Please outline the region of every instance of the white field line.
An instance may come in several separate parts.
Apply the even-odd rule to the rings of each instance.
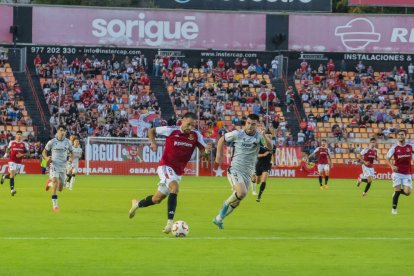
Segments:
[[[305,240],[313,241],[311,240],[324,241],[392,241],[414,241],[414,237],[283,237],[279,236],[259,237],[193,237],[189,236],[184,240],[216,240],[220,241],[225,240],[234,240],[271,241],[285,241]],[[6,241],[7,240],[13,241],[14,240],[18,241],[31,240],[73,240],[86,241],[90,240],[93,241],[101,241],[144,240],[176,240],[172,236],[166,237],[31,237],[27,236],[25,237],[0,237],[0,240]]]

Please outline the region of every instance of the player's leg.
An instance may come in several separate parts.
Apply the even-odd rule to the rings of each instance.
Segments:
[[[71,175],[71,179],[69,181],[69,190],[72,190],[74,185],[77,171],[77,167],[72,167]]]
[[[412,180],[408,178],[406,179],[404,179],[401,191],[400,190],[400,194],[402,194],[406,196],[409,196],[411,194],[412,188]]]
[[[374,169],[373,168],[369,168],[364,166],[364,179],[366,179],[366,183],[367,183],[364,191],[362,195],[365,196],[366,196],[370,188],[375,175]]]
[[[256,167],[256,175],[253,175],[252,178],[251,183],[252,189],[252,193],[253,195],[257,195],[256,188],[257,183],[258,185],[258,179],[259,181],[260,174],[258,175],[259,172],[258,171]]]
[[[318,169],[319,181],[320,189],[323,190],[323,186],[322,179],[324,170],[322,169],[324,168],[323,165],[319,165],[318,163],[317,167]]]
[[[52,194],[51,199],[52,197],[52,203],[53,209],[56,213],[59,209],[58,208],[58,197],[57,192],[59,184],[58,175],[52,175],[51,179],[52,189]]]
[[[262,195],[266,187],[266,181],[268,177],[269,174],[268,171],[263,171],[261,177],[261,183],[259,192],[258,196],[256,200],[258,202],[260,202]]]
[[[65,182],[65,188],[69,188],[70,182],[72,178],[72,167],[68,162],[66,169],[66,178],[64,184]]]
[[[329,179],[330,169],[329,165],[325,165],[324,167],[325,181],[325,189],[328,189],[329,188],[328,183]]]
[[[164,171],[163,167],[165,166],[160,166],[157,168],[157,172],[160,180],[158,184],[158,188],[155,194],[151,195],[148,196],[140,200],[134,199],[132,199],[132,205],[130,210],[129,211],[129,218],[133,218],[135,215],[137,209],[139,208],[143,208],[151,206],[155,204],[158,204],[164,200],[168,195],[170,191],[169,190],[167,184],[167,179],[168,175],[163,173]]]
[[[403,179],[399,177],[394,174],[393,179],[393,187],[394,191],[392,199],[392,214],[398,214],[397,210],[399,197],[401,193],[401,187],[403,184]]]
[[[163,230],[164,233],[170,233],[174,222],[174,218],[177,205],[177,197],[179,190],[179,185],[178,181],[174,180],[172,181],[171,181],[167,184],[169,191],[167,209],[167,223]]]
[[[222,208],[220,210],[218,215],[213,219],[213,223],[217,225],[219,229],[223,229],[224,227],[223,223],[223,219],[233,212],[233,211],[240,203],[246,196],[249,188],[250,180],[250,176],[245,176],[239,172],[235,171],[228,171],[228,178],[232,187],[232,193],[229,198],[227,198],[223,204]]]
[[[13,168],[13,169],[9,171],[10,181],[10,186],[11,196],[14,196],[16,194],[15,185],[16,168]]]
[[[372,176],[369,176],[367,178],[366,177],[367,183],[363,193],[362,196],[366,196],[368,191],[369,191],[370,188],[373,180]]]
[[[5,180],[6,179],[10,179],[10,171],[14,168],[14,164],[16,163],[13,162],[8,162],[8,168],[7,173],[3,174],[0,181],[0,184],[3,184]]]

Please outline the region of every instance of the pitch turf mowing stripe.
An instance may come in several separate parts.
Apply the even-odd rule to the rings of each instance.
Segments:
[[[187,239],[194,240],[361,240],[398,241],[414,241],[414,237],[187,237]],[[104,240],[168,240],[175,240],[173,236],[169,237],[0,237],[0,240]]]

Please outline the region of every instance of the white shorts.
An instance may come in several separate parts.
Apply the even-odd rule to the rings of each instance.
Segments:
[[[237,170],[230,168],[229,169],[227,173],[227,177],[232,188],[233,190],[234,188],[234,186],[238,184],[244,184],[248,192],[251,182],[251,175],[246,173],[241,172]]]
[[[57,168],[52,164],[50,165],[49,174],[49,179],[56,178],[62,183],[64,183],[66,175],[66,173],[65,169]]]
[[[73,162],[72,163],[68,163],[66,168],[67,172],[67,174],[76,174],[78,171],[78,165],[80,164]]]
[[[159,191],[165,195],[169,195],[170,191],[169,190],[169,185],[172,181],[176,181],[179,184],[182,178],[182,176],[178,176],[172,168],[168,166],[163,165],[158,167],[157,170],[158,176],[159,174],[160,181],[158,184],[158,191]]]
[[[8,162],[8,170],[11,171],[16,171],[14,172],[19,173],[23,166],[23,164],[19,164],[14,162]]]
[[[406,186],[412,188],[412,178],[411,174],[408,175],[396,173],[393,173],[392,175],[393,183],[393,187],[396,187],[402,185],[402,186]]]
[[[374,168],[371,168],[364,165],[362,165],[362,171],[363,169],[362,177],[363,179],[367,179],[369,177],[373,178],[375,177],[375,173]]]
[[[318,164],[318,171],[321,175],[322,172],[328,173],[330,169],[330,168],[329,164]]]

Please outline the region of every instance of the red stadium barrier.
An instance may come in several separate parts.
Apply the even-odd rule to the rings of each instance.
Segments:
[[[91,174],[120,175],[156,175],[156,168],[158,167],[158,163],[139,163],[131,161],[120,162],[112,161],[101,161],[98,166],[94,166],[91,170]],[[283,178],[298,178],[315,177],[317,176],[316,165],[308,166],[302,163],[300,167],[281,167],[273,166],[270,172],[270,177]],[[360,165],[353,165],[337,164],[331,169],[330,178],[357,179],[362,170]],[[199,176],[214,176],[218,177],[227,175],[228,164],[226,164],[219,167],[208,162],[200,162]],[[40,160],[24,160],[21,174],[41,174]],[[387,165],[375,165],[376,179],[383,179],[387,180],[391,179],[392,172]],[[8,167],[7,160],[0,160],[0,173],[5,173]],[[80,161],[79,174],[85,174],[86,172],[84,161]],[[186,175],[194,175],[196,169],[191,167],[186,168]]]

